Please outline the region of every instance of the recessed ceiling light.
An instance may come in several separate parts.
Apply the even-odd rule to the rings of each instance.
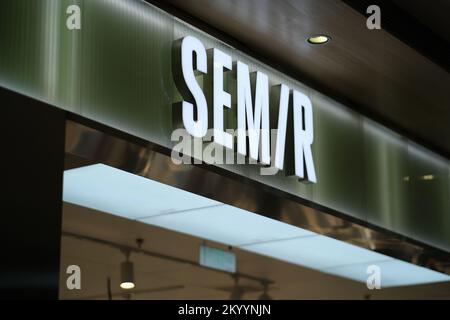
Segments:
[[[315,35],[308,38],[307,37],[307,42],[311,44],[323,44],[329,42],[331,39],[331,37],[326,35]]]

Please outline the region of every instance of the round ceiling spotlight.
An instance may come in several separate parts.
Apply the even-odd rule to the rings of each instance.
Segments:
[[[319,34],[321,35],[315,35],[308,38],[307,37],[307,42],[311,44],[324,44],[330,41],[331,41],[331,37],[323,34]]]

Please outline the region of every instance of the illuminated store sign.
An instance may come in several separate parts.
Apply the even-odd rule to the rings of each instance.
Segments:
[[[12,50],[0,50],[0,86],[125,133],[171,152],[172,165],[204,163],[218,175],[231,176],[236,182],[253,184],[285,197],[336,212],[450,252],[449,160],[441,156],[356,111],[321,92],[169,14],[144,1],[84,1],[81,30],[67,30],[65,19],[56,19],[61,8],[60,1],[35,1],[38,15],[34,17],[22,14],[28,2],[24,1],[3,1],[8,9],[7,17],[2,22],[2,47]],[[122,197],[104,199],[115,208],[146,208],[148,203],[137,206],[135,201],[124,202]],[[190,167],[179,168],[178,181],[190,180]],[[247,194],[227,189],[226,199],[232,196],[246,201]],[[310,184],[296,183],[295,159],[297,159],[297,175],[307,181],[318,181]],[[238,128],[252,129],[256,131],[238,135]],[[119,192],[131,192],[136,196],[136,189],[123,187]],[[278,255],[285,243],[280,243],[272,252]],[[186,218],[178,232],[185,232],[185,221],[194,223]],[[289,260],[303,262],[305,258],[296,256]],[[203,188],[221,188],[208,182]],[[139,192],[156,192],[142,187]],[[174,116],[179,119],[176,127],[172,121]],[[161,167],[153,164],[152,170],[159,171]],[[229,218],[228,208],[222,215]],[[270,133],[259,130],[269,127]],[[204,133],[206,127],[208,136],[200,138]],[[28,28],[16,28],[24,23]],[[368,278],[364,268],[362,277]],[[107,211],[112,207],[98,208]]]
[[[231,56],[218,49],[214,48],[207,51],[201,41],[192,36],[187,36],[175,42],[174,62],[173,71],[176,84],[183,98],[182,102],[177,104],[173,107],[181,108],[182,122],[188,133],[200,139],[206,135],[208,128],[208,102],[211,104],[213,112],[213,128],[214,142],[229,149],[234,149],[233,135],[224,130],[224,108],[230,109],[232,105],[232,95],[224,90],[224,73],[231,71],[236,79],[237,129],[237,151],[239,155],[247,156],[265,165],[271,165],[269,103],[269,82],[268,77],[265,73],[258,71],[250,74],[248,65],[238,60],[233,64]],[[316,177],[311,147],[313,140],[313,113],[311,101],[306,95],[296,90],[292,90],[283,83],[271,89],[279,93],[278,106],[279,106],[277,132],[273,164],[278,170],[283,170],[285,162],[285,148],[289,107],[293,115],[294,163],[294,174],[301,179],[315,183]],[[196,79],[197,74],[207,75],[212,72],[212,101],[207,101],[206,96]],[[208,66],[212,66],[212,70],[208,70]]]

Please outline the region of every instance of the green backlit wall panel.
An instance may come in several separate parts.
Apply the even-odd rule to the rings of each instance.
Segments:
[[[449,195],[448,162],[443,161],[437,157],[431,156],[427,150],[409,142],[408,149],[407,174],[409,178],[409,182],[407,187],[405,208],[407,212],[403,217],[398,227],[401,232],[410,236],[420,238],[429,243],[435,245],[439,245],[441,239],[450,239],[450,226],[448,217],[450,212],[449,203]],[[427,178],[432,176],[432,180],[427,180]]]
[[[316,91],[150,5],[136,0],[2,0],[0,4],[0,85],[44,101],[164,146],[171,147],[172,119],[172,103],[181,100],[175,86],[171,74],[172,42],[186,35],[193,35],[200,39],[207,48],[215,47],[248,64],[251,71],[259,70],[269,75],[271,85],[284,83],[308,95],[313,102],[315,139],[313,153],[318,180],[317,184],[303,184],[292,178],[286,178],[282,173],[272,176],[262,176],[257,165],[221,165],[226,169],[284,191],[339,211],[343,213],[446,250],[450,250],[450,176],[449,161],[368,119]],[[69,4],[79,4],[82,11],[82,30],[72,31],[66,28],[66,9]],[[235,128],[235,106],[225,117],[228,128]],[[229,73],[226,77],[225,85],[233,95],[235,91],[235,81]],[[270,117],[277,117],[277,106],[273,104]],[[207,90],[208,78],[198,77]]]
[[[408,215],[408,211],[406,207],[407,201],[407,190],[409,182],[407,171],[407,143],[405,139],[399,135],[367,119],[363,122],[364,147],[364,186],[365,190],[364,203],[364,211],[367,216],[367,220],[375,224],[384,226],[395,230],[401,226],[402,220]]]
[[[0,5],[0,78],[2,85],[7,86],[41,99],[45,98],[44,85],[44,78],[45,68],[44,61],[45,53],[43,39],[45,38],[43,32],[45,21],[42,12],[44,9],[44,4],[37,1],[2,1]]]
[[[314,121],[315,133],[314,152],[321,155],[315,158],[317,176],[320,182],[314,185],[313,200],[319,203],[327,203],[337,210],[357,216],[356,212],[363,212],[364,185],[365,183],[363,166],[364,162],[363,143],[362,135],[356,133],[361,131],[361,117],[356,113],[342,107],[332,100],[316,93],[311,96],[314,109]],[[323,179],[327,179],[327,183],[322,183]]]
[[[150,19],[145,13],[148,6],[140,2],[129,6],[119,5],[119,1],[84,1],[83,6],[84,17],[83,21],[87,35],[82,39],[80,53],[82,60],[80,71],[83,79],[80,89],[80,104],[81,112],[84,116],[96,119],[141,137],[150,138],[158,143],[166,144],[171,131],[170,107],[173,100],[173,84],[171,78],[171,40],[173,36],[173,21],[158,11],[152,11]]]

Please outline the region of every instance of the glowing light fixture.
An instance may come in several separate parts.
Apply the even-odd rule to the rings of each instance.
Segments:
[[[307,42],[311,44],[324,44],[330,41],[331,39],[332,38],[326,35],[320,34],[322,35],[316,35],[312,36],[307,39]]]
[[[409,263],[369,250],[250,212],[196,195],[161,183],[101,164],[68,170],[64,174],[64,188],[63,197],[64,201],[106,212],[130,219],[232,246],[251,252],[364,283],[368,277],[367,268],[372,265],[380,266],[382,276],[381,287],[388,287],[450,281],[450,276],[433,270]],[[121,266],[122,275],[121,288],[126,289],[134,288],[133,264],[127,259]],[[236,282],[233,288],[231,298],[238,299],[244,294],[242,288]],[[267,299],[267,293],[261,297]]]
[[[121,281],[120,286],[122,289],[129,290],[134,288],[135,287],[134,278],[134,268],[133,264],[129,259],[129,252],[127,252],[126,255],[126,261],[122,262],[121,265]]]

